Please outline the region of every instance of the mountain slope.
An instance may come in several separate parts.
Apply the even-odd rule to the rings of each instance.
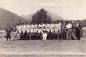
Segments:
[[[10,24],[14,25],[18,23],[20,19],[23,23],[24,19],[23,18],[9,11],[5,9],[0,8],[0,27],[3,28],[1,27],[6,27],[8,23],[9,24]]]

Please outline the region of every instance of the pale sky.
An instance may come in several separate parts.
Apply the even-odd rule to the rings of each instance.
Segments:
[[[81,19],[79,20],[84,19],[86,18],[86,0],[0,0],[0,7],[8,10],[17,14],[21,16],[22,15],[26,15],[35,13],[35,12],[41,8],[43,8],[48,11],[55,14],[60,16],[64,18],[65,19]]]

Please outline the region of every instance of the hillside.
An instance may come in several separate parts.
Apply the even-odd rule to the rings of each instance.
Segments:
[[[20,19],[23,23],[24,19],[23,18],[9,11],[5,9],[0,8],[0,27],[3,28],[7,26],[7,24],[9,24],[16,25],[19,21]]]

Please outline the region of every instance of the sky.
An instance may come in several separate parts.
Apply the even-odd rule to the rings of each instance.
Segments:
[[[64,19],[73,20],[80,19],[78,20],[86,19],[86,0],[0,0],[0,7],[6,9],[19,15],[19,16],[23,15],[27,15],[35,13],[36,11],[42,8],[43,8],[49,12],[60,16]]]

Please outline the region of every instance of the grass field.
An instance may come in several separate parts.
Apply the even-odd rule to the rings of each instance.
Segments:
[[[18,40],[10,41],[6,41],[0,38],[0,57],[86,57],[86,39],[84,38],[83,37],[80,41],[76,40],[48,40],[45,42],[40,41],[42,40]]]
[[[85,55],[33,55],[35,54],[31,55],[1,55],[0,53],[0,57],[86,57]]]

